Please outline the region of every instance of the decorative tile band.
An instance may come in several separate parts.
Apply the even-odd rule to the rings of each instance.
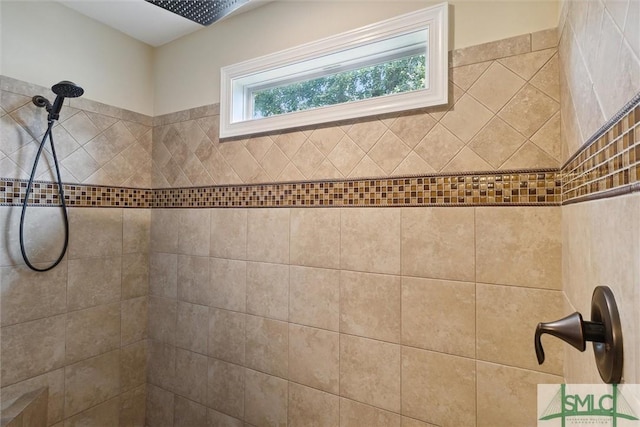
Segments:
[[[160,189],[145,189],[69,184],[64,185],[67,206],[84,207],[189,208],[194,207],[355,207],[377,206],[384,207],[421,206],[479,206],[558,205],[640,191],[640,94],[609,122],[560,170],[503,171],[446,175],[427,175],[392,178],[297,182]],[[21,205],[28,183],[23,180],[0,178],[0,207]],[[55,206],[59,204],[56,184],[48,182],[35,182],[29,200],[31,206]]]
[[[307,182],[179,188],[150,190],[76,185],[65,185],[65,198],[69,206],[82,207],[136,207],[167,208],[218,207],[358,207],[372,206],[389,207],[414,206],[470,206],[493,205],[502,206],[525,205],[559,205],[561,200],[561,183],[557,171],[542,170],[538,171],[516,171],[438,176],[418,176],[399,178]],[[0,180],[0,205],[21,205],[28,184],[22,180]],[[57,185],[49,183],[36,183],[30,196],[30,205],[43,206],[54,206],[58,204]]]
[[[150,208],[153,197],[153,190],[147,189],[142,189],[69,184],[63,184],[66,204],[71,207],[117,207]],[[27,180],[19,180],[0,178],[0,206],[14,206],[22,204],[25,196],[27,184]],[[50,182],[43,182],[39,181],[33,183],[32,190],[29,195],[29,206],[59,206],[58,185]]]
[[[578,201],[610,196],[633,191],[640,184],[640,94],[615,117],[615,121],[607,123],[580,151],[569,160],[562,170],[562,203],[574,203]]]

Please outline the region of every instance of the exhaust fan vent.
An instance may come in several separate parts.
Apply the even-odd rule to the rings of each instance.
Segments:
[[[145,0],[150,3],[202,25],[207,26],[221,19],[250,1],[251,0],[212,0],[208,1],[190,0],[185,1],[179,0]]]

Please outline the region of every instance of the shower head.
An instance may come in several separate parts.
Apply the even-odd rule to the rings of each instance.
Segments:
[[[48,121],[58,120],[61,109],[65,98],[73,98],[82,96],[84,94],[84,90],[79,86],[72,82],[68,81],[62,81],[52,86],[52,91],[57,95],[53,105],[45,98],[39,95],[33,97],[32,102],[39,107],[45,107],[49,113],[48,117]]]
[[[52,91],[58,96],[69,98],[73,98],[82,96],[84,92],[82,88],[78,86],[74,83],[69,81],[62,81],[52,86]]]

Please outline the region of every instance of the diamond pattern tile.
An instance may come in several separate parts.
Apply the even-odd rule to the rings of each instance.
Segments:
[[[90,181],[97,184],[165,187],[339,178],[407,175],[446,171],[485,170],[514,165],[533,167],[550,164],[560,157],[558,61],[555,48],[494,59],[489,58],[450,69],[449,101],[446,105],[415,111],[329,124],[235,140],[219,141],[219,109],[213,106],[169,114],[153,120],[85,99],[65,108],[63,117],[54,132],[58,154],[63,160],[64,174],[73,182]],[[1,121],[0,132],[0,161],[4,174],[23,176],[22,162],[8,156],[27,145],[24,155],[32,150],[33,139],[45,132],[46,122],[42,110],[32,107],[29,96],[2,90],[0,94]],[[473,54],[473,48],[468,48],[465,54]]]
[[[497,62],[494,62],[487,70],[474,84],[467,92],[495,113],[501,109],[525,83],[523,79]]]
[[[559,110],[559,106],[558,102],[554,100],[528,83],[497,115],[527,137],[531,136],[550,118]]]
[[[512,156],[515,152],[524,142],[526,138],[498,117],[494,117],[470,142],[469,147],[495,168],[499,168],[508,158]]]
[[[404,159],[412,150],[397,136],[391,131],[387,131],[379,140],[373,148],[368,153],[370,158],[387,174],[391,174],[393,171]]]
[[[485,107],[466,93],[442,119],[441,123],[460,139],[466,143],[492,118],[493,114]]]

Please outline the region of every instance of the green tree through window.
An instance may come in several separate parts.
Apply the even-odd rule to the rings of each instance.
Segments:
[[[427,80],[425,58],[424,54],[389,61],[384,63],[313,79],[261,90],[253,92],[254,101],[253,118],[261,118],[320,107],[416,90],[424,89]]]

